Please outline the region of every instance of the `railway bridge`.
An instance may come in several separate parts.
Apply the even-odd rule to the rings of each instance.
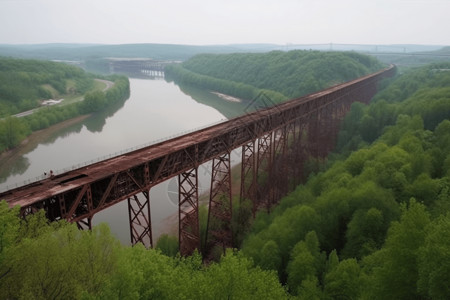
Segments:
[[[176,61],[170,61],[156,60],[148,58],[115,58],[111,57],[106,59],[108,62],[110,72],[113,73],[129,74],[141,76],[144,75],[150,77],[164,77],[164,70],[166,65],[170,64],[177,63]]]
[[[152,233],[150,189],[160,183],[178,175],[179,238],[180,252],[184,255],[191,254],[200,244],[198,204],[199,195],[197,171],[201,164],[212,160],[211,185],[209,200],[208,227],[206,236],[208,245],[231,246],[232,240],[231,220],[232,214],[232,189],[230,156],[231,150],[242,148],[240,188],[240,198],[252,200],[254,213],[257,209],[269,209],[301,181],[304,164],[308,159],[325,157],[335,144],[340,122],[354,101],[368,103],[376,93],[380,80],[393,75],[395,67],[391,66],[378,72],[306,96],[269,107],[193,132],[58,175],[1,193],[0,199],[5,199],[11,207],[20,204],[22,217],[43,209],[50,221],[65,220],[77,223],[80,229],[90,229],[93,215],[121,201],[128,201],[128,206],[131,243],[135,244],[140,242],[149,247],[153,246]]]

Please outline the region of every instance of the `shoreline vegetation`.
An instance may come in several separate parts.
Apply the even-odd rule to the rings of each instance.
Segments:
[[[128,78],[122,76],[114,76],[114,84],[106,90],[96,90],[89,92],[84,95],[84,100],[66,104],[54,105],[40,109],[34,113],[20,118],[10,116],[0,121],[0,133],[5,132],[3,141],[0,141],[0,157],[3,157],[5,153],[12,151],[16,148],[28,143],[27,141],[33,133],[40,132],[34,136],[41,136],[46,129],[56,126],[55,128],[69,126],[64,123],[70,121],[66,124],[72,124],[71,120],[77,122],[84,119],[91,114],[100,111],[113,104],[129,97],[129,83]],[[53,128],[48,132],[54,132]]]
[[[23,140],[22,140],[20,144],[12,149],[6,150],[0,153],[0,165],[8,169],[10,164],[16,159],[21,156],[29,152],[35,148],[41,143],[49,138],[54,134],[63,129],[83,121],[93,114],[87,114],[83,115],[69,119],[53,125],[47,128],[43,129],[33,132]]]
[[[90,74],[79,68],[61,63],[45,61],[6,58],[0,57],[0,154],[18,146],[34,132],[41,130],[70,119],[100,111],[117,102],[128,98],[130,93],[129,81],[127,77],[119,75],[106,76]],[[59,104],[41,106],[42,99],[62,99],[66,99]]]
[[[383,64],[371,57],[362,54],[346,52],[329,52],[294,50],[289,52],[275,51],[264,53],[203,54],[197,55],[180,64],[167,65],[165,72],[167,78],[179,84],[186,84],[247,101],[253,100],[263,93],[270,100],[273,105],[314,92],[318,91],[330,86],[357,78],[379,70],[383,68]]]

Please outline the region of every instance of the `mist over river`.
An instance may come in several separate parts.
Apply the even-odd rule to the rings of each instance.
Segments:
[[[186,94],[174,83],[170,83],[164,80],[135,79],[130,78],[130,98],[124,102],[69,126],[59,130],[39,143],[28,152],[11,159],[6,163],[0,161],[0,192],[13,187],[29,180],[43,176],[44,172],[52,170],[57,174],[66,169],[74,168],[80,164],[97,161],[128,149],[148,144],[222,121],[227,118],[214,108],[199,103],[190,96]],[[163,227],[167,227],[167,218],[177,212],[176,178],[173,178],[151,189],[150,195],[154,244]],[[130,243],[127,201],[122,202],[94,216],[93,223],[106,222],[110,225],[112,232],[124,243]],[[199,170],[200,192],[205,191],[209,188],[209,166],[201,166]],[[212,101],[225,101],[210,93]],[[232,159],[238,160],[236,153]]]

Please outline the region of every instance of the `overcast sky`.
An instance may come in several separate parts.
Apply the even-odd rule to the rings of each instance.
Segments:
[[[237,0],[47,0],[0,0],[0,43],[24,44],[35,43],[102,43],[107,44],[148,43],[193,44],[197,45],[242,43],[309,44],[339,43],[352,44],[419,44],[450,45],[450,0]]]

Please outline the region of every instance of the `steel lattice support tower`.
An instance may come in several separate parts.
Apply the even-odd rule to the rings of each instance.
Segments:
[[[272,200],[269,206],[272,206],[279,201],[284,194],[287,193],[287,180],[288,168],[287,163],[288,155],[287,151],[288,143],[287,130],[288,124],[274,131],[273,146],[273,151],[271,160],[272,162],[271,174],[270,174],[269,178],[272,183]]]
[[[295,126],[295,122],[292,122],[286,125],[285,139],[285,144],[283,164],[284,164],[282,169],[286,171],[279,175],[283,177],[283,185],[280,189],[282,196],[286,195],[291,189],[291,182],[293,182],[295,172],[294,169],[297,163],[294,159],[296,148],[296,139]]]
[[[320,110],[318,116],[317,141],[317,158],[322,159],[326,157],[328,153],[331,149],[333,145],[331,138],[331,134],[333,126],[332,117],[332,109],[330,105],[325,107]]]
[[[257,208],[264,207],[269,211],[270,209],[273,195],[272,191],[273,183],[270,179],[270,175],[272,171],[272,161],[273,145],[272,141],[273,137],[273,132],[271,132],[261,136],[258,140],[257,145],[258,150],[257,154],[256,173],[257,182],[256,189],[256,205],[254,204]]]
[[[241,180],[240,199],[242,200],[246,199],[250,200],[253,204],[253,216],[255,216],[256,210],[256,193],[257,181],[256,170],[257,172],[256,163],[257,155],[255,147],[256,147],[256,141],[252,141],[242,146],[241,176]]]
[[[92,217],[90,216],[86,218],[78,221],[76,222],[78,229],[83,230],[92,230]]]
[[[311,158],[316,158],[318,157],[319,149],[318,141],[319,133],[319,125],[320,119],[319,112],[317,111],[313,111],[309,116],[308,123],[307,136],[308,138],[306,144],[307,152],[309,156],[310,157],[306,157],[306,159]]]
[[[231,176],[230,153],[225,154],[213,159],[212,166],[211,186],[210,193],[206,239],[205,245],[209,246],[214,244],[222,246],[224,251],[228,247],[232,247],[233,243],[232,230],[232,201]]]
[[[304,146],[306,137],[305,134],[306,132],[305,127],[307,123],[304,120],[300,119],[295,122],[294,126],[293,151],[293,166],[292,164],[294,176],[293,180],[294,182],[294,187],[301,183],[302,179],[304,164],[306,147]]]
[[[128,206],[130,226],[130,230],[131,244],[134,245],[138,243],[141,243],[148,248],[153,246],[152,234],[151,223],[151,218],[150,203],[149,192],[145,191],[146,192],[142,192],[144,199],[139,199],[137,195],[132,195],[134,196],[128,198]]]
[[[198,210],[198,180],[197,167],[178,175],[179,191],[179,246],[181,255],[191,255],[195,249],[200,249],[200,242]]]

